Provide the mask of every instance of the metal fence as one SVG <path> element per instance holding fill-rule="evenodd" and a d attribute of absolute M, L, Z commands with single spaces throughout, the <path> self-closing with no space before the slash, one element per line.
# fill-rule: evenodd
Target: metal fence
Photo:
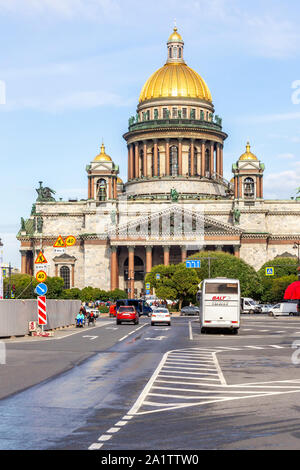
<path fill-rule="evenodd" d="M 8 300 L 0 300 L 0 337 L 18 336 L 27 335 L 28 333 L 28 323 L 31 321 L 37 321 L 37 300 Z M 57 300 L 49 299 L 47 302 L 47 325 L 43 328 L 46 330 L 67 326 L 75 323 L 75 317 L 79 311 L 81 304 L 81 300 Z"/>

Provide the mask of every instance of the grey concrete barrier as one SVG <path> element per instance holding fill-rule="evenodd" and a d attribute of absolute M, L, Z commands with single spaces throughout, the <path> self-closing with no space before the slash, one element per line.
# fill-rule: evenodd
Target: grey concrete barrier
<path fill-rule="evenodd" d="M 28 323 L 31 321 L 38 321 L 37 306 L 37 300 L 32 299 L 24 300 L 11 300 L 5 299 L 0 301 L 0 337 L 18 336 L 27 335 L 28 333 Z M 46 303 L 47 313 L 47 325 L 43 328 L 46 330 L 67 326 L 75 323 L 75 317 L 79 311 L 81 304 L 81 300 L 61 300 L 47 299 Z"/>

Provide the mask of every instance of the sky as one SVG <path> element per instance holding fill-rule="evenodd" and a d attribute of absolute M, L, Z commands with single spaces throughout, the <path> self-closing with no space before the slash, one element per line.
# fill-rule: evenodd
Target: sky
<path fill-rule="evenodd" d="M 135 114 L 139 95 L 143 85 L 152 73 L 166 63 L 166 43 L 176 19 L 178 30 L 185 42 L 184 56 L 186 63 L 203 77 L 211 91 L 216 112 L 223 120 L 223 129 L 229 135 L 224 147 L 224 176 L 230 180 L 232 165 L 244 151 L 247 140 L 251 142 L 251 150 L 266 166 L 264 177 L 264 196 L 268 199 L 289 199 L 295 196 L 300 183 L 300 30 L 299 26 L 300 4 L 298 0 L 165 0 L 153 2 L 141 0 L 0 0 L 0 237 L 4 245 L 4 262 L 20 268 L 19 243 L 16 239 L 21 217 L 28 218 L 40 181 L 56 191 L 55 198 L 87 198 L 87 177 L 85 168 L 98 153 L 103 139 L 108 153 L 120 168 L 120 177 L 127 179 L 127 147 L 122 135 L 127 131 L 128 118 Z"/>

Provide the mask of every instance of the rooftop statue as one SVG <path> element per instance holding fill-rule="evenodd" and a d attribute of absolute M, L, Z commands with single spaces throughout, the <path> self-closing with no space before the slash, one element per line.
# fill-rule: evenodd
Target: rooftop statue
<path fill-rule="evenodd" d="M 170 190 L 170 194 L 172 202 L 177 202 L 179 197 L 179 195 L 177 191 L 175 191 L 177 190 L 173 188 Z"/>
<path fill-rule="evenodd" d="M 40 202 L 55 202 L 55 198 L 51 196 L 56 192 L 48 187 L 43 187 L 42 184 L 44 182 L 39 181 L 40 187 L 37 189 L 36 190 L 38 194 L 37 200 L 35 201 Z"/>

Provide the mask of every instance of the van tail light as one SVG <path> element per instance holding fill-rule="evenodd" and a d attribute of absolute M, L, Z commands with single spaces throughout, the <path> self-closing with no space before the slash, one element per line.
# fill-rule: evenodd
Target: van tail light
<path fill-rule="evenodd" d="M 211 321 L 205 321 L 205 323 L 211 323 Z"/>
<path fill-rule="evenodd" d="M 230 323 L 235 324 L 239 323 L 237 322 L 239 321 L 233 321 Z"/>

